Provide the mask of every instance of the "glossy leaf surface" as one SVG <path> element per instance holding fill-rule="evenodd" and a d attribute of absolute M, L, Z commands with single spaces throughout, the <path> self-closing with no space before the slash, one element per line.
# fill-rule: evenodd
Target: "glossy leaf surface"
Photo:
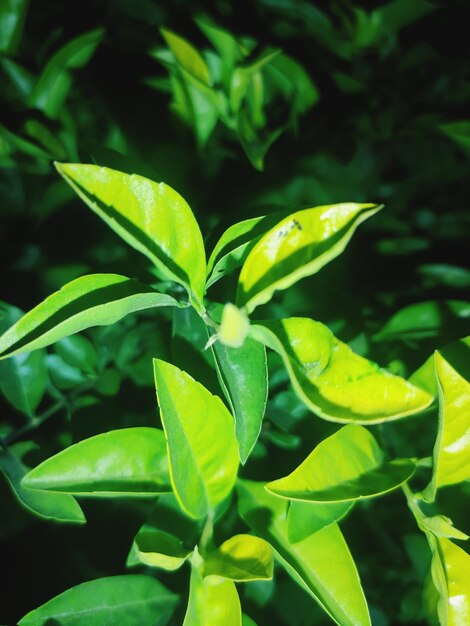
<path fill-rule="evenodd" d="M 192 553 L 183 546 L 182 541 L 172 534 L 155 528 L 148 528 L 144 526 L 135 537 L 134 544 L 139 561 L 144 564 L 153 567 L 161 568 L 170 571 L 178 570 Z"/>
<path fill-rule="evenodd" d="M 213 346 L 213 350 L 219 378 L 223 390 L 235 419 L 235 430 L 239 448 L 240 462 L 245 463 L 258 438 L 261 428 L 266 406 L 268 390 L 268 376 L 265 347 L 248 337 L 241 347 L 233 348 L 227 346 L 218 341 Z"/>
<path fill-rule="evenodd" d="M 67 284 L 60 290 L 50 296 L 25 315 L 0 337 L 0 354 L 2 358 L 44 347 L 61 339 L 90 327 L 115 323 L 130 313 L 160 306 L 178 306 L 178 302 L 170 296 L 158 293 L 143 283 L 116 274 L 94 274 L 81 277 Z"/>
<path fill-rule="evenodd" d="M 83 513 L 80 507 L 72 495 L 32 490 L 23 486 L 21 481 L 28 471 L 21 461 L 12 454 L 8 452 L 0 452 L 0 471 L 2 471 L 7 479 L 12 489 L 15 496 L 22 506 L 23 506 L 35 515 L 45 519 L 53 520 L 59 522 L 82 523 L 86 521 Z"/>
<path fill-rule="evenodd" d="M 241 626 L 241 607 L 237 591 L 233 581 L 215 576 L 203 578 L 196 568 L 192 568 L 190 584 L 190 592 L 187 610 L 182 626 Z"/>
<path fill-rule="evenodd" d="M 285 289 L 301 279 L 317 272 L 326 264 L 343 252 L 358 225 L 376 213 L 382 207 L 372 204 L 360 204 L 346 203 L 318 207 L 295 212 L 281 221 L 261 238 L 250 252 L 244 263 L 240 274 L 237 297 L 237 305 L 246 307 L 247 311 L 251 312 L 259 305 L 268 302 L 276 290 Z"/>
<path fill-rule="evenodd" d="M 158 402 L 167 440 L 171 479 L 174 491 L 183 509 L 192 517 L 199 518 L 206 516 L 214 507 L 228 496 L 234 485 L 239 465 L 237 445 L 232 417 L 221 400 L 186 373 L 173 365 L 154 358 L 154 370 Z"/>
<path fill-rule="evenodd" d="M 291 543 L 295 543 L 304 540 L 314 533 L 334 522 L 341 520 L 349 511 L 353 507 L 353 502 L 316 503 L 296 501 L 290 501 L 288 510 L 287 519 L 288 538 Z"/>
<path fill-rule="evenodd" d="M 304 461 L 288 476 L 268 483 L 266 488 L 273 493 L 286 498 L 316 502 L 341 502 L 377 496 L 397 488 L 412 476 L 415 470 L 415 464 L 406 458 L 386 462 L 384 453 L 371 433 L 361 426 L 351 424 L 344 427 L 320 443 Z"/>
<path fill-rule="evenodd" d="M 470 382 L 463 377 L 440 353 L 436 352 L 434 356 L 439 393 L 439 431 L 434 450 L 434 469 L 430 495 L 434 496 L 437 489 L 444 486 L 461 482 L 470 479 Z"/>
<path fill-rule="evenodd" d="M 46 460 L 28 473 L 23 481 L 23 485 L 30 488 L 101 497 L 122 495 L 149 496 L 171 490 L 167 463 L 165 437 L 163 431 L 155 428 L 136 427 L 122 429 L 100 434 L 75 444 Z"/>
<path fill-rule="evenodd" d="M 47 383 L 47 371 L 44 351 L 37 351 L 31 354 L 27 352 L 20 355 L 16 355 L 8 360 L 0 361 L 0 388 L 7 399 L 15 408 L 29 417 L 33 417 L 38 406 L 45 392 Z M 15 307 L 1 303 L 0 308 L 0 331 L 4 332 L 22 317 L 22 312 Z"/>
<path fill-rule="evenodd" d="M 232 537 L 226 541 L 215 551 L 208 554 L 204 562 L 203 572 L 205 577 L 213 575 L 224 577 L 231 580 L 240 582 L 254 580 L 272 579 L 273 573 L 273 552 L 271 546 L 261 538 L 245 534 L 240 534 Z"/>
<path fill-rule="evenodd" d="M 206 267 L 204 244 L 198 224 L 188 204 L 176 191 L 164 183 L 157 183 L 138 175 L 131 175 L 108 168 L 91 165 L 69 164 L 56 164 L 58 171 L 88 206 L 131 246 L 148 257 L 153 262 L 161 277 L 166 280 L 172 280 L 181 284 L 201 303 L 205 287 Z"/>
<path fill-rule="evenodd" d="M 277 352 L 282 357 L 294 389 L 301 400 L 317 415 L 331 421 L 370 424 L 403 417 L 419 412 L 431 404 L 432 396 L 403 379 L 382 369 L 375 363 L 355 354 L 348 346 L 336 338 L 325 325 L 307 318 L 288 318 L 283 320 L 258 323 L 250 327 L 251 336 Z"/>
<path fill-rule="evenodd" d="M 47 626 L 51 624 L 59 624 L 63 626 L 113 626 L 117 623 L 121 626 L 164 626 L 169 622 L 177 601 L 177 597 L 156 580 L 146 575 L 123 575 L 98 579 L 80 584 L 66 591 L 29 613 L 20 620 L 19 626 Z"/>
<path fill-rule="evenodd" d="M 303 589 L 309 593 L 339 626 L 367 626 L 371 623 L 365 598 L 354 562 L 343 536 L 337 524 L 333 523 L 313 534 L 306 539 L 295 544 L 289 542 L 287 527 L 287 508 L 286 503 L 267 492 L 263 483 L 243 480 L 239 482 L 239 510 L 246 523 L 262 537 L 272 545 L 276 557 L 289 574 Z"/>

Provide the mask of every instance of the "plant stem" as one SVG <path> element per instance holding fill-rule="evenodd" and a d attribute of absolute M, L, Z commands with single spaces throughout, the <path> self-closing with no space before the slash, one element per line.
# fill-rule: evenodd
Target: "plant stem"
<path fill-rule="evenodd" d="M 203 556 L 207 550 L 213 548 L 214 545 L 213 540 L 214 516 L 214 512 L 210 510 L 206 519 L 205 524 L 202 531 L 199 543 L 199 551 Z"/>

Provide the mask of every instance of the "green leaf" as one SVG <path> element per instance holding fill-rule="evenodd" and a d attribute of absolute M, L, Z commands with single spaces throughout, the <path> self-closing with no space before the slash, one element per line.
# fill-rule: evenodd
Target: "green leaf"
<path fill-rule="evenodd" d="M 99 497 L 114 496 L 150 496 L 170 490 L 170 481 L 167 462 L 165 438 L 162 430 L 144 427 L 134 427 L 103 433 L 84 440 L 75 444 L 46 460 L 27 474 L 23 481 L 23 486 L 28 488 Z"/>
<path fill-rule="evenodd" d="M 160 31 L 176 60 L 179 65 L 192 77 L 204 84 L 211 85 L 211 79 L 208 67 L 200 53 L 186 40 L 180 36 L 166 29 L 161 28 Z"/>
<path fill-rule="evenodd" d="M 37 491 L 31 490 L 23 486 L 21 482 L 28 470 L 19 459 L 9 452 L 0 452 L 0 469 L 4 474 L 12 489 L 15 496 L 21 505 L 35 515 L 49 520 L 53 520 L 59 522 L 82 523 L 86 521 L 85 517 L 80 507 L 74 498 L 68 494 L 61 494 L 44 491 Z"/>
<path fill-rule="evenodd" d="M 114 274 L 94 274 L 81 277 L 67 284 L 60 290 L 47 298 L 23 317 L 0 337 L 0 359 L 47 346 L 63 338 L 93 326 L 113 324 L 132 312 L 162 306 L 179 306 L 178 302 L 168 295 L 158 293 L 148 286 L 132 279 Z"/>
<path fill-rule="evenodd" d="M 423 527 L 437 537 L 453 538 L 462 540 L 466 540 L 470 537 L 454 527 L 451 519 L 442 515 L 433 515 L 435 516 L 423 518 L 422 523 Z"/>
<path fill-rule="evenodd" d="M 246 95 L 249 86 L 252 79 L 282 51 L 278 49 L 267 48 L 257 57 L 253 59 L 249 59 L 235 69 L 231 77 L 230 92 L 230 105 L 233 112 L 238 112 Z"/>
<path fill-rule="evenodd" d="M 338 525 L 334 522 L 296 544 L 291 544 L 288 537 L 286 503 L 267 492 L 263 483 L 244 480 L 238 482 L 239 500 L 239 510 L 245 522 L 263 538 L 271 544 L 275 552 L 275 556 L 288 573 L 306 592 L 310 594 L 335 622 L 341 626 L 371 626 L 366 602 L 354 561 Z"/>
<path fill-rule="evenodd" d="M 251 250 L 260 238 L 264 234 L 274 226 L 284 217 L 288 214 L 286 211 L 279 211 L 268 215 L 252 218 L 239 222 L 229 227 L 222 235 L 215 246 L 208 262 L 207 275 L 208 273 L 207 288 L 208 288 L 221 278 L 241 266 Z"/>
<path fill-rule="evenodd" d="M 241 348 L 244 344 L 249 331 L 250 322 L 245 312 L 239 309 L 234 305 L 227 302 L 223 308 L 220 326 L 217 334 L 220 342 L 225 346 L 233 348 Z"/>
<path fill-rule="evenodd" d="M 27 10 L 29 4 L 28 0 L 3 0 L 0 6 L 0 53 L 12 54 L 16 49 L 20 41 Z"/>
<path fill-rule="evenodd" d="M 136 174 L 131 175 L 111 169 L 94 165 L 66 164 L 56 163 L 59 172 L 85 203 L 131 246 L 149 258 L 154 264 L 161 278 L 174 281 L 183 285 L 197 302 L 201 304 L 205 288 L 206 268 L 204 245 L 198 224 L 188 204 L 176 191 L 164 183 L 157 183 Z"/>
<path fill-rule="evenodd" d="M 80 335 L 73 335 L 62 339 L 57 342 L 55 348 L 60 357 L 67 363 L 72 366 L 77 368 L 87 374 L 91 375 L 96 374 L 98 363 L 97 353 L 92 343 L 87 339 Z"/>
<path fill-rule="evenodd" d="M 463 149 L 467 152 L 470 151 L 470 120 L 462 120 L 460 121 L 456 121 L 439 124 L 438 127 L 440 131 L 459 145 Z"/>
<path fill-rule="evenodd" d="M 237 591 L 234 582 L 217 576 L 203 578 L 197 569 L 193 567 L 191 572 L 189 601 L 183 624 L 183 626 L 241 626 L 241 607 Z"/>
<path fill-rule="evenodd" d="M 450 331 L 462 334 L 470 329 L 470 302 L 454 300 L 446 301 L 427 301 L 415 303 L 405 307 L 393 315 L 380 332 L 375 335 L 374 339 L 382 341 L 415 340 L 437 337 L 441 332 L 445 333 Z"/>
<path fill-rule="evenodd" d="M 250 326 L 250 336 L 279 353 L 282 358 L 295 392 L 310 410 L 324 419 L 342 423 L 349 422 L 371 424 L 404 417 L 422 411 L 432 403 L 432 396 L 403 379 L 382 369 L 376 364 L 356 354 L 345 344 L 337 339 L 325 325 L 307 318 L 289 318 L 282 320 L 255 323 Z"/>
<path fill-rule="evenodd" d="M 270 131 L 260 132 L 253 120 L 253 112 L 248 112 L 247 108 L 242 108 L 238 115 L 238 122 L 237 131 L 243 148 L 252 165 L 259 171 L 263 171 L 264 167 L 264 159 L 268 151 L 273 144 L 281 136 L 285 129 L 283 126 Z"/>
<path fill-rule="evenodd" d="M 98 28 L 74 39 L 69 42 L 53 55 L 39 77 L 30 98 L 30 106 L 37 108 L 44 112 L 48 117 L 55 118 L 59 116 L 72 85 L 72 80 L 70 70 L 77 69 L 85 66 L 91 58 L 104 35 L 104 29 Z"/>
<path fill-rule="evenodd" d="M 379 211 L 383 207 L 373 204 L 342 203 L 301 210 L 282 220 L 259 240 L 246 258 L 240 274 L 237 297 L 237 305 L 246 307 L 248 312 L 252 312 L 256 307 L 269 301 L 276 290 L 286 289 L 300 279 L 318 272 L 323 266 L 342 253 L 359 224 Z"/>
<path fill-rule="evenodd" d="M 32 354 L 28 352 L 20 355 L 16 355 L 7 361 L 0 361 L 0 388 L 7 400 L 18 410 L 31 418 L 34 414 L 45 393 L 47 382 L 47 371 L 44 351 L 37 351 Z M 17 321 L 22 316 L 22 312 L 15 307 L 0 302 L 0 331 L 4 331 Z"/>
<path fill-rule="evenodd" d="M 226 31 L 215 25 L 206 17 L 195 20 L 198 26 L 217 51 L 220 57 L 222 65 L 222 77 L 226 88 L 229 84 L 230 78 L 237 62 L 242 58 L 239 44 L 230 32 Z"/>
<path fill-rule="evenodd" d="M 137 556 L 140 562 L 148 566 L 160 568 L 170 571 L 178 570 L 191 555 L 192 551 L 185 548 L 182 541 L 172 534 L 152 527 L 148 527 L 144 525 L 135 537 L 134 544 Z"/>
<path fill-rule="evenodd" d="M 219 380 L 235 420 L 235 431 L 238 442 L 240 461 L 244 464 L 247 460 L 259 436 L 266 407 L 268 388 L 268 377 L 265 347 L 248 337 L 241 347 L 229 347 L 218 341 L 212 346 Z"/>
<path fill-rule="evenodd" d="M 241 582 L 255 580 L 271 579 L 273 575 L 273 554 L 271 546 L 261 538 L 245 534 L 240 534 L 232 537 L 226 541 L 215 551 L 209 553 L 204 560 L 203 571 L 204 578 L 212 575 L 224 577 L 231 580 Z"/>
<path fill-rule="evenodd" d="M 98 579 L 80 584 L 62 593 L 26 615 L 19 621 L 19 626 L 46 626 L 53 623 L 63 626 L 128 626 L 165 626 L 169 622 L 177 602 L 177 597 L 156 580 L 146 575 L 122 575 Z"/>
<path fill-rule="evenodd" d="M 235 482 L 239 464 L 237 444 L 232 417 L 220 399 L 212 394 L 185 372 L 170 364 L 154 358 L 154 369 L 158 403 L 167 441 L 171 480 L 174 491 L 182 507 L 189 516 L 196 518 L 206 517 L 223 500 L 231 493 Z"/>
<path fill-rule="evenodd" d="M 266 487 L 273 494 L 286 498 L 320 503 L 325 502 L 342 502 L 378 496 L 395 489 L 408 480 L 415 471 L 415 464 L 409 459 L 399 459 L 386 462 L 384 453 L 371 433 L 361 426 L 349 424 L 321 442 L 301 464 L 288 476 L 268 483 Z"/>
<path fill-rule="evenodd" d="M 316 503 L 295 501 L 291 501 L 288 508 L 287 523 L 288 535 L 290 543 L 296 543 L 307 538 L 312 534 L 318 531 L 332 523 L 340 520 L 347 515 L 354 503 L 352 502 Z"/>
<path fill-rule="evenodd" d="M 439 352 L 435 352 L 434 358 L 439 392 L 439 429 L 433 455 L 433 475 L 431 485 L 426 491 L 426 496 L 434 499 L 437 489 L 444 486 L 458 483 L 470 479 L 470 426 L 468 418 L 470 414 L 470 382 L 460 375 L 444 357 Z"/>

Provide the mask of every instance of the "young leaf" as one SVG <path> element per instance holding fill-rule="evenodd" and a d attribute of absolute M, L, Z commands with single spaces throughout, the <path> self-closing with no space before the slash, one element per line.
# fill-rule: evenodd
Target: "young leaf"
<path fill-rule="evenodd" d="M 291 544 L 287 534 L 286 503 L 267 492 L 263 483 L 244 480 L 238 482 L 239 510 L 246 523 L 262 537 L 272 545 L 276 557 L 287 572 L 306 592 L 310 594 L 335 622 L 341 626 L 370 626 L 370 619 L 366 602 L 354 561 L 338 525 L 334 522 L 296 544 Z"/>
<path fill-rule="evenodd" d="M 228 496 L 234 485 L 239 465 L 237 445 L 232 417 L 221 400 L 186 373 L 174 366 L 161 360 L 154 359 L 154 371 L 158 402 L 167 442 L 171 481 L 176 495 L 182 507 L 189 516 L 196 518 L 206 517 L 215 506 Z"/>
<path fill-rule="evenodd" d="M 191 572 L 189 601 L 183 624 L 183 626 L 241 626 L 241 607 L 237 591 L 234 582 L 217 576 L 203 578 L 197 569 L 193 567 Z"/>
<path fill-rule="evenodd" d="M 37 81 L 30 98 L 30 106 L 40 109 L 49 117 L 54 118 L 58 116 L 63 106 L 72 85 L 70 70 L 82 67 L 87 64 L 104 35 L 104 29 L 98 28 L 76 38 L 69 42 L 50 59 Z"/>
<path fill-rule="evenodd" d="M 146 565 L 172 571 L 179 569 L 190 556 L 192 552 L 184 547 L 182 541 L 172 534 L 155 528 L 144 526 L 138 533 L 134 540 L 134 545 L 136 550 L 136 554 L 140 562 Z"/>
<path fill-rule="evenodd" d="M 165 626 L 169 622 L 177 602 L 177 597 L 159 582 L 153 578 L 143 575 L 122 575 L 98 579 L 80 584 L 62 593 L 26 615 L 19 621 L 19 626 L 47 626 L 51 624 L 59 624 L 63 626 L 127 626 Z"/>
<path fill-rule="evenodd" d="M 162 28 L 160 31 L 162 35 L 174 56 L 179 66 L 192 77 L 206 85 L 211 85 L 211 80 L 209 70 L 206 63 L 200 54 L 188 41 L 176 34 L 168 30 Z"/>
<path fill-rule="evenodd" d="M 354 502 L 315 503 L 296 501 L 290 501 L 288 510 L 287 521 L 288 536 L 291 543 L 296 543 L 305 539 L 311 535 L 332 523 L 340 520 L 349 512 Z"/>
<path fill-rule="evenodd" d="M 160 276 L 165 280 L 171 280 L 183 285 L 200 306 L 205 288 L 206 266 L 204 244 L 198 224 L 188 204 L 176 191 L 164 183 L 157 183 L 138 175 L 131 175 L 111 169 L 94 165 L 66 164 L 56 163 L 59 172 L 85 203 L 131 246 L 149 258 L 154 264 Z"/>
<path fill-rule="evenodd" d="M 242 265 L 251 250 L 259 239 L 289 213 L 285 211 L 279 211 L 268 215 L 252 218 L 239 222 L 229 227 L 222 235 L 215 246 L 209 259 L 207 271 L 208 276 L 207 287 L 208 288 L 221 278 Z"/>
<path fill-rule="evenodd" d="M 327 502 L 342 502 L 378 496 L 397 488 L 412 476 L 415 470 L 415 464 L 409 459 L 399 459 L 386 462 L 384 453 L 371 433 L 361 426 L 349 424 L 321 442 L 303 462 L 289 476 L 267 483 L 266 488 L 274 494 L 286 498 L 320 503 Z"/>
<path fill-rule="evenodd" d="M 434 467 L 432 481 L 425 493 L 427 497 L 434 499 L 437 489 L 444 486 L 462 482 L 470 478 L 470 428 L 468 418 L 470 414 L 470 382 L 463 377 L 437 350 L 434 356 L 439 394 L 439 430 L 433 454 L 433 463 Z"/>
<path fill-rule="evenodd" d="M 422 411 L 430 405 L 433 399 L 428 393 L 414 386 L 405 380 L 382 369 L 376 364 L 356 354 L 345 344 L 337 339 L 325 325 L 307 318 L 288 318 L 282 320 L 256 323 L 250 326 L 250 336 L 276 351 L 282 357 L 294 389 L 300 399 L 317 415 L 330 421 L 344 423 L 371 424 L 404 417 Z"/>
<path fill-rule="evenodd" d="M 204 577 L 214 575 L 224 577 L 231 580 L 241 582 L 256 580 L 271 579 L 273 575 L 273 554 L 271 546 L 261 538 L 252 535 L 240 534 L 232 537 L 226 541 L 215 551 L 208 554 L 204 560 L 203 571 Z"/>
<path fill-rule="evenodd" d="M 244 306 L 250 314 L 256 307 L 269 301 L 276 290 L 286 289 L 300 279 L 318 272 L 323 266 L 342 253 L 357 227 L 364 221 L 379 211 L 383 207 L 373 204 L 344 203 L 307 209 L 296 212 L 282 220 L 259 240 L 247 257 L 241 271 L 238 285 L 237 300 L 238 307 Z"/>
<path fill-rule="evenodd" d="M 229 347 L 218 341 L 212 346 L 219 380 L 230 407 L 235 420 L 235 431 L 238 442 L 240 459 L 243 465 L 248 458 L 259 436 L 266 406 L 268 389 L 268 377 L 265 347 L 248 337 L 241 347 Z"/>
<path fill-rule="evenodd" d="M 32 354 L 28 353 L 17 355 L 7 361 L 0 361 L 0 388 L 6 398 L 15 408 L 29 417 L 33 417 L 46 389 L 47 381 L 47 371 L 45 357 L 45 351 L 37 351 Z M 0 331 L 5 331 L 22 316 L 22 312 L 15 307 L 2 303 L 0 303 Z"/>
<path fill-rule="evenodd" d="M 75 444 L 46 460 L 27 474 L 23 481 L 23 486 L 28 488 L 100 497 L 124 495 L 129 496 L 151 496 L 171 490 L 167 463 L 165 437 L 162 431 L 156 428 L 134 427 L 109 432 L 97 435 Z"/>
<path fill-rule="evenodd" d="M 42 492 L 31 490 L 23 486 L 21 482 L 28 470 L 17 457 L 8 452 L 0 452 L 0 471 L 2 471 L 9 483 L 15 496 L 22 506 L 37 516 L 47 519 L 59 522 L 82 523 L 86 521 L 85 517 L 80 507 L 74 498 L 68 494 L 62 494 L 43 491 Z"/>
<path fill-rule="evenodd" d="M 30 311 L 0 337 L 0 359 L 45 347 L 63 338 L 93 326 L 113 324 L 132 312 L 162 306 L 179 306 L 178 302 L 166 294 L 161 294 L 144 284 L 123 276 L 112 274 L 93 274 L 78 278 L 67 284 Z"/>

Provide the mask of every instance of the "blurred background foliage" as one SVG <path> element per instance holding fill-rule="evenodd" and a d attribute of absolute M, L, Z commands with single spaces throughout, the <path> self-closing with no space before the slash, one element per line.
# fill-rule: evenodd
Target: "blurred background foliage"
<path fill-rule="evenodd" d="M 224 228 L 236 221 L 282 209 L 293 209 L 343 201 L 383 202 L 387 208 L 361 228 L 343 256 L 315 276 L 279 295 L 259 312 L 259 317 L 305 315 L 323 321 L 356 351 L 407 377 L 437 348 L 470 332 L 469 210 L 470 132 L 469 2 L 422 0 L 308 2 L 304 0 L 209 0 L 187 3 L 180 0 L 88 0 L 79 4 L 52 0 L 0 0 L 0 216 L 1 330 L 60 285 L 87 272 L 112 272 L 153 280 L 145 261 L 123 244 L 76 199 L 54 171 L 52 160 L 92 162 L 167 182 L 189 200 L 211 247 Z M 0 432 L 4 454 L 15 455 L 16 474 L 74 441 L 114 428 L 155 424 L 156 415 L 150 357 L 168 359 L 194 374 L 216 392 L 216 377 L 203 349 L 205 332 L 187 310 L 130 317 L 110 328 L 98 329 L 61 341 L 46 353 L 45 349 L 0 363 Z M 150 510 L 145 503 L 84 501 L 89 524 L 78 529 L 42 521 L 32 515 L 4 462 L 0 485 L 0 540 L 7 581 L 0 620 L 7 624 L 74 583 L 123 571 L 132 537 Z M 427 553 L 399 494 L 360 505 L 344 527 L 364 583 L 375 625 L 429 623 L 421 596 Z M 310 417 L 289 388 L 284 371 L 273 356 L 270 400 L 261 439 L 246 471 L 248 476 L 268 479 L 273 455 L 279 468 L 294 466 L 318 440 L 334 431 L 333 425 Z M 257 582 L 245 589 L 242 603 L 260 624 L 328 624 L 328 620 L 293 582 L 281 574 L 274 583 Z M 436 431 L 435 413 L 378 428 L 379 434 L 401 454 L 430 456 Z M 457 527 L 470 531 L 461 502 L 470 489 L 465 485 L 445 490 L 440 497 Z M 212 288 L 212 299 L 223 302 L 232 296 L 235 278 L 228 277 Z M 169 587 L 179 590 L 179 575 L 163 578 Z"/>

